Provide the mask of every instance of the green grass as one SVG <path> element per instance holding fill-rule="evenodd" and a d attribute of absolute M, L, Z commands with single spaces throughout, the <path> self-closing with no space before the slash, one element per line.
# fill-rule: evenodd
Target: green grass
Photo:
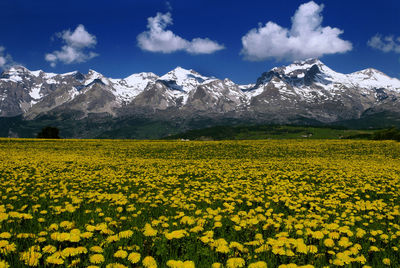
<path fill-rule="evenodd" d="M 322 127 L 300 126 L 278 125 L 253 125 L 251 126 L 217 126 L 208 128 L 191 130 L 186 132 L 166 137 L 166 139 L 179 139 L 202 140 L 247 140 L 270 139 L 370 139 L 375 131 L 371 130 L 358 130 L 336 127 Z"/>

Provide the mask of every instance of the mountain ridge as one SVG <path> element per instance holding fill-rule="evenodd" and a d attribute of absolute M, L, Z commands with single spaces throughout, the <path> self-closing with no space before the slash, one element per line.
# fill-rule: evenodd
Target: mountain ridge
<path fill-rule="evenodd" d="M 357 120 L 367 115 L 389 112 L 393 114 L 400 114 L 400 79 L 390 77 L 378 70 L 370 68 L 347 74 L 337 73 L 318 59 L 309 59 L 302 61 L 298 61 L 286 66 L 275 67 L 264 73 L 252 84 L 238 85 L 228 78 L 222 79 L 204 76 L 192 69 L 188 70 L 179 66 L 163 75 L 159 76 L 151 72 L 136 73 L 124 78 L 109 78 L 91 69 L 85 74 L 75 71 L 62 74 L 46 73 L 41 70 L 31 71 L 21 66 L 12 67 L 0 74 L 0 117 L 11 117 L 22 116 L 23 120 L 27 121 L 45 118 L 80 120 L 87 118 L 101 118 L 106 121 L 110 118 L 114 120 L 136 118 L 177 122 L 187 122 L 193 120 L 230 120 L 247 122 L 288 124 L 304 119 L 328 124 L 349 120 Z"/>

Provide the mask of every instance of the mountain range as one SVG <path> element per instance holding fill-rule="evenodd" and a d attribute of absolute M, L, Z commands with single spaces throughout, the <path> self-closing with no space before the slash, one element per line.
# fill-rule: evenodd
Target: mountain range
<path fill-rule="evenodd" d="M 82 137 L 155 138 L 192 128 L 221 124 L 261 123 L 286 124 L 346 124 L 351 126 L 361 121 L 364 127 L 380 127 L 385 120 L 391 119 L 390 124 L 397 123 L 400 118 L 400 80 L 392 78 L 377 70 L 370 68 L 348 74 L 336 72 L 317 59 L 309 59 L 304 61 L 298 61 L 286 66 L 276 67 L 264 73 L 252 84 L 240 85 L 227 78 L 222 80 L 217 78 L 204 76 L 193 70 L 187 70 L 179 67 L 161 76 L 148 72 L 138 73 L 122 79 L 109 78 L 91 69 L 86 75 L 76 71 L 62 74 L 46 73 L 42 71 L 31 71 L 21 66 L 14 66 L 2 72 L 0 76 L 0 121 L 2 125 L 1 136 L 13 136 L 26 137 L 33 136 L 45 125 L 54 125 L 60 127 L 65 137 Z"/>

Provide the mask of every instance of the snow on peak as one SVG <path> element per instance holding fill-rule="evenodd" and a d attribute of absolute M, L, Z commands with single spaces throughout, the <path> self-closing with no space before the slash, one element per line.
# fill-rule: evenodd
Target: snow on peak
<path fill-rule="evenodd" d="M 287 66 L 273 68 L 272 70 L 289 78 L 288 83 L 294 78 L 294 84 L 292 84 L 299 93 L 303 90 L 308 87 L 306 84 L 298 83 L 296 79 L 304 78 L 308 71 L 315 65 L 319 68 L 319 73 L 314 78 L 314 83 L 328 91 L 333 92 L 339 90 L 343 85 L 349 88 L 357 88 L 361 90 L 368 90 L 376 88 L 386 88 L 390 90 L 394 90 L 400 92 L 400 80 L 390 77 L 378 70 L 370 68 L 348 74 L 339 73 L 331 69 L 319 60 L 317 59 L 310 59 L 302 61 L 297 61 Z"/>
<path fill-rule="evenodd" d="M 192 69 L 188 70 L 178 66 L 174 69 L 166 74 L 160 77 L 160 80 L 174 80 L 178 82 L 179 81 L 190 79 L 192 79 L 203 80 L 203 81 L 208 79 L 208 77 L 203 76 L 197 72 Z"/>
<path fill-rule="evenodd" d="M 30 73 L 36 77 L 39 77 L 41 73 L 42 75 L 43 71 L 42 70 L 38 70 L 36 71 L 31 71 Z"/>
<path fill-rule="evenodd" d="M 133 74 L 123 79 L 109 79 L 111 82 L 114 90 L 112 92 L 120 103 L 125 102 L 129 102 L 131 101 L 146 88 L 149 83 L 154 82 L 158 79 L 157 75 L 151 72 L 143 72 L 139 73 Z"/>
<path fill-rule="evenodd" d="M 27 68 L 21 65 L 14 65 L 16 66 L 11 66 L 13 67 L 9 68 L 7 72 L 12 73 L 21 73 L 30 72 Z"/>
<path fill-rule="evenodd" d="M 225 78 L 223 81 L 226 85 L 231 86 L 235 86 L 236 85 L 233 81 L 228 78 Z"/>
<path fill-rule="evenodd" d="M 109 85 L 109 81 L 100 73 L 96 72 L 95 70 L 89 69 L 88 73 L 85 77 L 85 83 L 84 81 L 85 86 L 89 85 L 91 83 L 95 80 L 97 79 L 101 80 L 104 84 Z"/>
<path fill-rule="evenodd" d="M 149 81 L 154 81 L 159 78 L 158 77 L 157 75 L 151 72 L 141 72 L 143 73 L 139 73 L 133 74 L 123 79 L 127 84 L 128 86 L 133 87 L 136 85 L 144 83 L 146 83 L 146 86 Z"/>
<path fill-rule="evenodd" d="M 31 72 L 26 68 L 22 66 L 12 66 L 12 67 L 6 70 L 2 73 L 2 80 L 16 82 L 21 82 L 25 76 L 30 74 Z"/>
<path fill-rule="evenodd" d="M 291 76 L 292 74 L 296 76 L 300 73 L 304 73 L 310 69 L 315 65 L 321 70 L 319 71 L 329 74 L 336 73 L 328 67 L 322 62 L 318 59 L 310 58 L 312 59 L 308 59 L 301 61 L 296 61 L 290 65 L 278 67 L 273 68 L 272 71 L 283 73 L 284 75 Z"/>
<path fill-rule="evenodd" d="M 90 69 L 89 68 L 88 75 L 91 76 L 95 76 L 99 77 L 103 75 L 102 74 L 94 70 Z"/>
<path fill-rule="evenodd" d="M 75 75 L 79 72 L 77 71 L 71 71 L 73 72 L 69 72 L 61 74 L 61 76 L 66 76 Z"/>
<path fill-rule="evenodd" d="M 185 92 L 193 91 L 199 85 L 206 82 L 210 81 L 211 78 L 202 75 L 192 69 L 188 70 L 178 66 L 175 69 L 160 77 L 159 80 L 162 80 L 168 82 L 172 88 Z"/>
<path fill-rule="evenodd" d="M 304 60 L 298 61 L 294 61 L 293 64 L 302 65 L 315 65 L 313 64 L 321 65 L 325 65 L 317 58 L 309 58 Z"/>
<path fill-rule="evenodd" d="M 169 72 L 190 72 L 194 70 L 190 69 L 189 70 L 184 68 L 180 66 L 177 66 L 176 68 Z"/>
<path fill-rule="evenodd" d="M 347 75 L 353 82 L 361 87 L 368 88 L 386 88 L 398 91 L 400 91 L 400 79 L 392 78 L 380 71 L 372 68 L 362 70 Z"/>

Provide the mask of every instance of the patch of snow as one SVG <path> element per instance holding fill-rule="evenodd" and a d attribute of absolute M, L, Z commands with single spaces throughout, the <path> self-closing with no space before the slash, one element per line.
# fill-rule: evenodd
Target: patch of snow
<path fill-rule="evenodd" d="M 46 79 L 50 79 L 58 75 L 59 74 L 51 73 L 44 73 L 44 78 Z"/>
<path fill-rule="evenodd" d="M 260 86 L 256 88 L 249 91 L 246 91 L 244 92 L 246 96 L 250 99 L 259 95 L 264 91 L 264 87 L 265 86 L 261 85 Z"/>
<path fill-rule="evenodd" d="M 35 71 L 31 71 L 30 73 L 36 77 L 39 77 L 40 75 L 43 71 L 42 70 L 39 70 Z"/>
<path fill-rule="evenodd" d="M 49 79 L 47 79 L 46 82 L 48 84 L 56 84 L 59 82 L 51 78 Z"/>
<path fill-rule="evenodd" d="M 43 84 L 39 84 L 34 87 L 32 87 L 30 93 L 29 91 L 29 95 L 34 99 L 37 100 L 43 97 L 42 96 L 40 93 L 41 88 Z"/>
<path fill-rule="evenodd" d="M 59 75 L 62 76 L 67 76 L 74 75 L 78 73 L 78 71 L 72 71 L 74 72 L 69 72 L 61 74 Z"/>
<path fill-rule="evenodd" d="M 20 82 L 24 80 L 19 76 L 17 75 L 11 75 L 8 80 L 15 82 Z"/>
<path fill-rule="evenodd" d="M 238 88 L 242 90 L 247 90 L 252 88 L 256 85 L 254 84 L 249 84 L 245 85 L 238 85 Z"/>
<path fill-rule="evenodd" d="M 70 91 L 69 89 L 70 98 L 71 100 L 75 98 L 76 96 L 80 94 L 80 92 L 74 87 L 72 87 Z"/>
<path fill-rule="evenodd" d="M 176 90 L 167 90 L 166 92 L 169 97 L 170 102 L 171 101 L 174 101 L 180 98 L 182 98 L 182 103 L 183 105 L 187 103 L 187 100 L 189 96 L 190 95 L 185 92 L 184 92 Z"/>

